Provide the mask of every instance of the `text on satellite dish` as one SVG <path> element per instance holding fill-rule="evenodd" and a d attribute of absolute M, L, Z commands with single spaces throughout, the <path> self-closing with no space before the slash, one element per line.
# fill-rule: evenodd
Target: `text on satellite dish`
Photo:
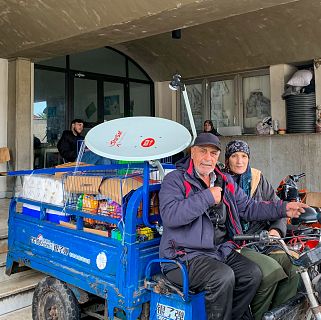
<path fill-rule="evenodd" d="M 147 138 L 145 139 L 141 142 L 141 146 L 144 147 L 150 147 L 154 145 L 155 144 L 155 140 L 152 138 Z"/>
<path fill-rule="evenodd" d="M 119 147 L 120 145 L 121 144 L 117 143 L 121 136 L 122 136 L 123 132 L 119 130 L 118 131 L 115 135 L 114 139 L 110 141 L 110 145 L 113 146 L 115 146 Z"/>

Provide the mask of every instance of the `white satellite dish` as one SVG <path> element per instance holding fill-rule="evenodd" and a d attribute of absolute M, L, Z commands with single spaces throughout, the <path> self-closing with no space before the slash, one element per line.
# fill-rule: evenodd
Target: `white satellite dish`
<path fill-rule="evenodd" d="M 185 127 L 178 123 L 167 119 L 152 117 L 145 117 L 133 117 L 121 118 L 109 121 L 96 126 L 89 131 L 85 138 L 85 143 L 88 148 L 95 153 L 104 157 L 117 160 L 138 161 L 145 161 L 161 159 L 175 154 L 185 149 L 190 145 L 192 138 L 190 133 Z"/>

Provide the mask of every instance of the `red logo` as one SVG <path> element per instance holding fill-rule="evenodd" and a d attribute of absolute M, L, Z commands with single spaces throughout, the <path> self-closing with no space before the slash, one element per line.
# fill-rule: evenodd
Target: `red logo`
<path fill-rule="evenodd" d="M 116 146 L 119 147 L 120 145 L 121 144 L 117 143 L 121 136 L 123 132 L 119 130 L 118 131 L 115 135 L 114 139 L 110 141 L 110 145 L 112 146 Z"/>
<path fill-rule="evenodd" d="M 141 142 L 141 146 L 146 148 L 149 147 L 153 146 L 155 144 L 155 140 L 152 138 L 147 138 L 145 139 Z"/>

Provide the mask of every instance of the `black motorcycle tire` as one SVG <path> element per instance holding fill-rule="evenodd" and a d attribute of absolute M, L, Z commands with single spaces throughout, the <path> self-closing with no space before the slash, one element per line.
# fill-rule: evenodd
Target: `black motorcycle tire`
<path fill-rule="evenodd" d="M 32 316 L 33 320 L 62 320 L 66 319 L 71 320 L 80 320 L 80 309 L 76 298 L 73 293 L 66 284 L 55 278 L 51 277 L 46 277 L 38 283 L 36 287 L 33 295 L 32 308 Z"/>

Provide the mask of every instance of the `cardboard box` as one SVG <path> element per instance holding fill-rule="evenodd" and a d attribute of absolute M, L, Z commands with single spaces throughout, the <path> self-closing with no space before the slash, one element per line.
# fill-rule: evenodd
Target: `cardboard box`
<path fill-rule="evenodd" d="M 67 176 L 67 177 L 64 182 L 64 189 L 67 191 L 71 193 L 76 193 L 95 194 L 99 194 L 99 189 L 103 179 L 103 176 L 82 176 L 76 175 L 78 176 Z"/>
<path fill-rule="evenodd" d="M 106 196 L 119 204 L 123 203 L 122 202 L 122 198 L 132 190 L 136 190 L 137 189 L 143 185 L 141 177 L 133 177 L 131 178 L 121 179 L 117 178 L 113 178 L 105 179 L 102 183 L 100 187 L 100 192 L 101 194 Z"/>
<path fill-rule="evenodd" d="M 310 206 L 321 208 L 321 192 L 308 192 L 306 196 L 306 201 L 304 202 Z"/>
<path fill-rule="evenodd" d="M 80 166 L 92 166 L 91 164 L 87 164 L 82 162 L 79 162 L 77 165 L 77 162 L 67 162 L 69 163 L 60 164 L 62 165 L 58 165 L 54 168 L 66 168 Z M 55 176 L 58 178 L 64 175 L 67 172 L 57 172 L 56 171 Z"/>

